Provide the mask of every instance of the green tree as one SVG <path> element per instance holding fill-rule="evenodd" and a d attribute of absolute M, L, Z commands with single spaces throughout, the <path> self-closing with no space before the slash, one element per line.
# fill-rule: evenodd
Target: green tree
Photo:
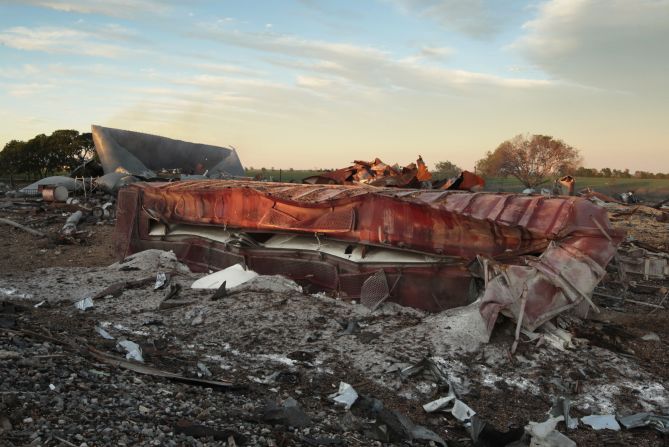
<path fill-rule="evenodd" d="M 78 140 L 80 136 L 79 132 L 75 130 L 57 130 L 47 137 L 43 150 L 43 160 L 44 166 L 49 173 L 70 172 L 77 163 L 79 150 Z"/>
<path fill-rule="evenodd" d="M 48 158 L 48 150 L 46 149 L 48 137 L 44 134 L 39 134 L 26 142 L 24 148 L 24 155 L 22 158 L 22 172 L 27 173 L 33 176 L 44 177 L 47 175 L 49 162 Z"/>
<path fill-rule="evenodd" d="M 581 158 L 578 150 L 559 139 L 544 135 L 524 135 L 520 134 L 513 138 L 502 143 L 493 152 L 489 151 L 484 158 L 477 162 L 477 170 L 486 176 L 512 176 L 516 178 L 524 185 L 529 188 L 535 187 L 547 181 L 550 176 L 559 176 L 573 173 L 580 164 Z"/>
<path fill-rule="evenodd" d="M 590 168 L 580 167 L 575 170 L 574 175 L 578 177 L 598 177 L 599 173 L 597 169 L 593 168 Z"/>
<path fill-rule="evenodd" d="M 449 161 L 441 161 L 435 164 L 435 170 L 432 174 L 437 178 L 442 179 L 455 177 L 459 175 L 462 169 L 453 163 Z"/>
<path fill-rule="evenodd" d="M 23 168 L 24 164 L 23 158 L 25 154 L 24 148 L 26 143 L 18 140 L 12 140 L 6 144 L 0 154 L 0 171 L 2 174 L 9 175 L 11 183 L 13 188 L 13 176 L 21 172 Z"/>

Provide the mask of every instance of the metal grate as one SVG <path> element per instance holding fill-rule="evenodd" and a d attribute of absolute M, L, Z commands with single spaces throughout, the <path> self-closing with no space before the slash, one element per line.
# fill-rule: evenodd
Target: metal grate
<path fill-rule="evenodd" d="M 362 286 L 360 300 L 361 304 L 373 311 L 389 297 L 389 290 L 387 278 L 384 270 L 380 270 L 365 280 Z"/>
<path fill-rule="evenodd" d="M 349 231 L 354 227 L 355 217 L 355 213 L 353 209 L 344 209 L 342 210 L 337 210 L 323 215 L 316 219 L 312 226 L 315 231 Z"/>

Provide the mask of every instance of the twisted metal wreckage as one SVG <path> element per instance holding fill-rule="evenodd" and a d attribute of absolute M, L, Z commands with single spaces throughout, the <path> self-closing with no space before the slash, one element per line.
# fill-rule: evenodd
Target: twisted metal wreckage
<path fill-rule="evenodd" d="M 119 192 L 115 243 L 120 257 L 151 248 L 171 250 L 195 271 L 224 268 L 239 263 L 262 274 L 279 274 L 329 290 L 373 307 L 386 300 L 432 312 L 469 304 L 480 297 L 480 311 L 490 332 L 500 312 L 520 321 L 530 331 L 562 312 L 588 302 L 623 236 L 612 228 L 604 209 L 578 197 L 547 197 L 510 194 L 401 189 L 335 185 L 303 185 L 227 180 L 205 180 L 168 183 L 135 183 Z"/>
<path fill-rule="evenodd" d="M 115 192 L 121 187 L 140 180 L 153 180 L 169 178 L 231 178 L 244 176 L 244 170 L 235 149 L 210 145 L 187 142 L 150 134 L 92 125 L 91 130 L 94 143 L 104 174 L 96 180 L 97 186 L 109 192 Z"/>
<path fill-rule="evenodd" d="M 119 190 L 115 242 L 119 257 L 150 248 L 171 250 L 195 272 L 225 268 L 240 263 L 261 274 L 280 274 L 315 287 L 334 291 L 344 298 L 357 299 L 372 309 L 385 300 L 433 312 L 466 305 L 480 299 L 480 312 L 490 333 L 500 312 L 533 330 L 563 311 L 578 307 L 594 306 L 590 298 L 623 237 L 620 232 L 612 228 L 604 209 L 585 199 L 565 196 L 553 197 L 459 191 L 454 189 L 480 188 L 483 180 L 471 173 L 441 184 L 433 184 L 422 159 L 404 168 L 392 167 L 377 159 L 305 180 L 306 184 L 271 183 L 242 180 L 219 180 L 243 175 L 243 168 L 234 149 L 194 144 L 151 135 L 93 126 L 94 141 L 104 168 L 114 187 L 142 179 L 155 181 L 129 184 Z M 155 172 L 165 168 L 179 171 L 181 182 L 163 182 Z M 416 184 L 428 185 L 429 189 L 405 189 Z"/>

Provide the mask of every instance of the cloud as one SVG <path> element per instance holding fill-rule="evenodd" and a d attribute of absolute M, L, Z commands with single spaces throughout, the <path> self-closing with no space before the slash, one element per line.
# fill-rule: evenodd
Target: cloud
<path fill-rule="evenodd" d="M 170 7 L 166 1 L 152 0 L 22 0 L 13 2 L 24 5 L 27 4 L 35 6 L 67 12 L 74 12 L 86 14 L 100 14 L 114 17 L 133 18 L 139 13 L 163 14 L 167 12 Z"/>
<path fill-rule="evenodd" d="M 0 32 L 0 44 L 16 49 L 30 51 L 40 51 L 50 53 L 67 53 L 108 58 L 116 58 L 134 51 L 112 44 L 107 43 L 99 38 L 94 34 L 69 28 L 55 27 L 41 27 L 37 28 L 13 27 Z"/>
<path fill-rule="evenodd" d="M 445 47 L 422 47 L 420 51 L 420 56 L 425 58 L 436 59 L 445 59 L 451 56 L 457 52 L 453 48 Z"/>
<path fill-rule="evenodd" d="M 488 38 L 501 30 L 501 21 L 492 14 L 490 2 L 483 0 L 388 0 L 405 13 L 414 15 L 422 19 L 433 20 L 446 29 L 459 32 L 474 38 Z"/>
<path fill-rule="evenodd" d="M 448 47 L 441 47 L 423 46 L 417 53 L 411 56 L 404 58 L 403 61 L 413 63 L 417 63 L 425 61 L 438 62 L 443 62 L 448 60 L 456 53 L 455 49 Z"/>
<path fill-rule="evenodd" d="M 10 96 L 19 97 L 25 97 L 29 96 L 40 95 L 54 87 L 52 84 L 46 83 L 22 83 L 18 84 L 11 84 L 6 86 L 6 91 Z"/>
<path fill-rule="evenodd" d="M 317 75 L 321 78 L 334 79 L 347 82 L 352 85 L 373 90 L 386 90 L 403 89 L 434 94 L 450 94 L 472 87 L 494 87 L 527 88 L 544 87 L 550 85 L 550 81 L 518 78 L 505 78 L 493 75 L 462 70 L 455 70 L 424 63 L 423 58 L 412 57 L 403 59 L 394 58 L 391 53 L 369 46 L 361 46 L 345 43 L 303 39 L 296 36 L 272 33 L 255 33 L 228 30 L 220 27 L 203 24 L 198 31 L 192 31 L 191 36 L 212 40 L 217 42 L 267 53 L 272 55 L 271 63 L 302 72 L 298 75 Z M 444 56 L 451 50 L 443 48 L 431 48 L 426 51 L 434 56 L 440 53 Z"/>
<path fill-rule="evenodd" d="M 329 79 L 322 78 L 310 76 L 305 76 L 299 75 L 296 80 L 296 85 L 300 87 L 310 88 L 317 89 L 330 86 L 333 84 L 333 80 Z"/>
<path fill-rule="evenodd" d="M 635 92 L 653 92 L 665 94 L 669 85 L 669 58 L 666 53 L 669 40 L 669 0 L 550 0 L 540 7 L 537 17 L 524 25 L 527 34 L 513 44 L 512 48 L 520 52 L 532 63 L 553 77 L 594 87 Z"/>
<path fill-rule="evenodd" d="M 224 63 L 207 62 L 205 63 L 194 63 L 193 66 L 199 69 L 214 73 L 220 73 L 241 75 L 256 76 L 260 76 L 267 73 L 265 73 L 259 70 L 255 70 L 244 66 Z"/>

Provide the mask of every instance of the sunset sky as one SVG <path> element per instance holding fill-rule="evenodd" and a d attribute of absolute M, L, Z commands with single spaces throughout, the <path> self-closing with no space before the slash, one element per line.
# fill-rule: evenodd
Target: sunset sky
<path fill-rule="evenodd" d="M 92 123 L 236 148 L 245 167 L 341 168 L 353 160 L 378 158 L 407 165 L 420 153 L 429 165 L 447 159 L 469 170 L 484 153 L 519 133 L 541 133 L 558 137 L 581 150 L 585 166 L 669 172 L 669 0 L 557 0 L 541 1 L 447 0 L 302 0 L 268 1 L 235 0 L 178 2 L 174 0 L 0 0 L 0 148 L 10 139 L 24 139 L 64 127 L 88 132 Z"/>

